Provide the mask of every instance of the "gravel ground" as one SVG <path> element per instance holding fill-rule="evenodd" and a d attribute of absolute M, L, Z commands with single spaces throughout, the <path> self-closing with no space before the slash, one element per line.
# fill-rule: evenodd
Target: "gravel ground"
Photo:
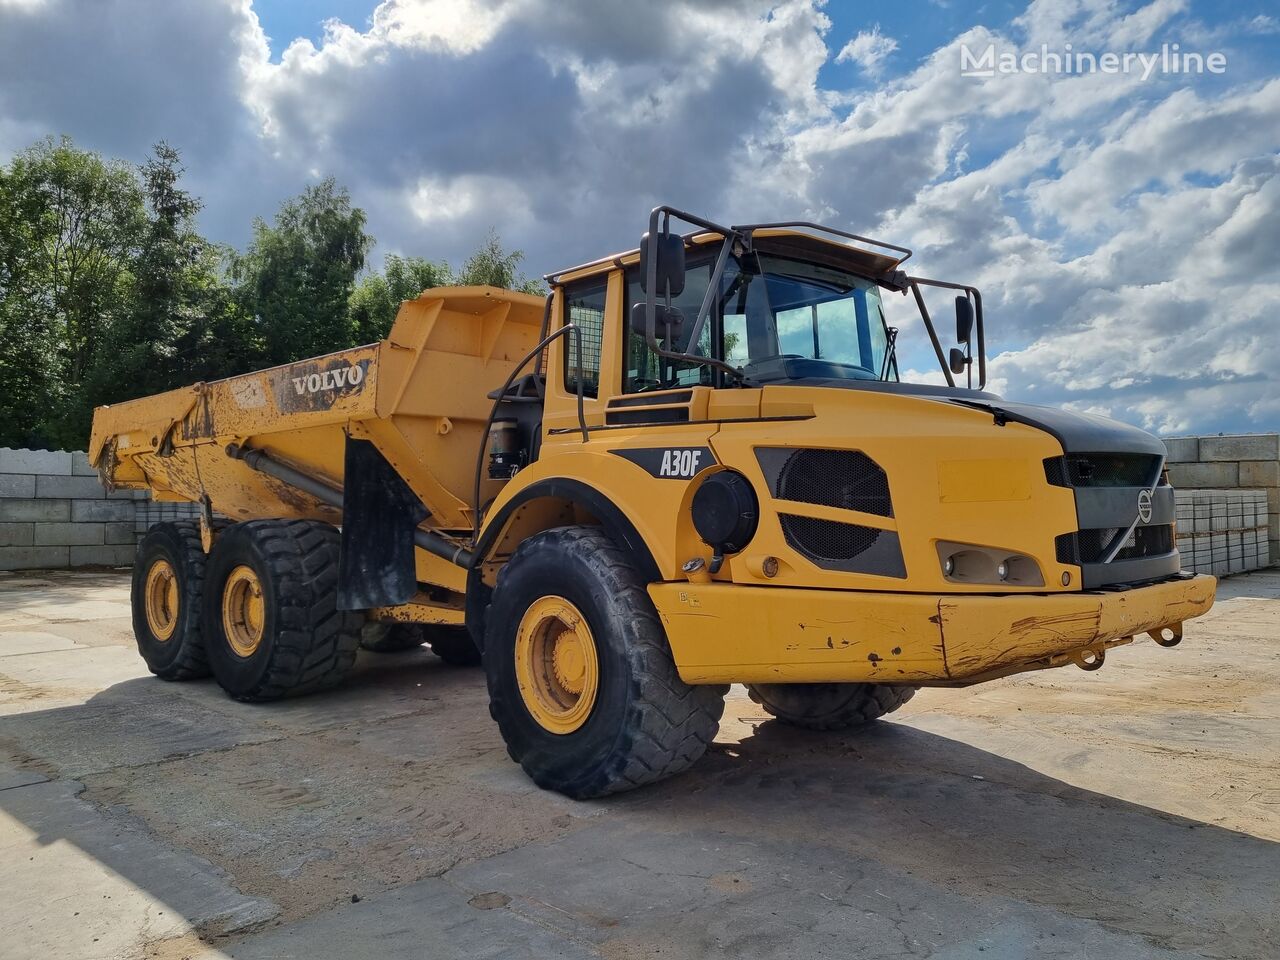
<path fill-rule="evenodd" d="M 960 690 L 925 690 L 890 720 L 856 733 L 810 734 L 778 726 L 734 687 L 719 739 L 695 771 L 656 787 L 598 802 L 578 803 L 535 789 L 509 760 L 487 712 L 482 674 L 448 667 L 425 652 L 362 656 L 355 678 L 333 693 L 268 705 L 234 704 L 210 681 L 172 685 L 150 678 L 133 648 L 125 573 L 0 574 L 0 955 L 8 958 L 439 958 L 443 957 L 768 958 L 1280 957 L 1280 858 L 1280 570 L 1224 581 L 1218 605 L 1171 651 L 1146 642 L 1113 651 L 1103 671 L 1054 670 Z"/>

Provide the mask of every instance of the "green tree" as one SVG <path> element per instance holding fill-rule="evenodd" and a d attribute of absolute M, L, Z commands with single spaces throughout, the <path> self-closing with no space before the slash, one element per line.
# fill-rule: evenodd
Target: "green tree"
<path fill-rule="evenodd" d="M 423 290 L 452 284 L 452 276 L 448 263 L 431 261 L 418 257 L 403 257 L 392 254 L 385 257 L 383 272 L 370 274 L 361 279 L 352 293 L 349 303 L 349 309 L 357 340 L 362 343 L 372 342 L 387 336 L 402 301 L 417 298 Z"/>
<path fill-rule="evenodd" d="M 44 445 L 82 446 L 91 414 L 84 393 L 85 382 L 103 345 L 103 334 L 127 307 L 131 265 L 146 218 L 143 196 L 132 166 L 80 150 L 66 138 L 43 140 L 14 158 L 0 183 L 5 196 L 0 209 L 5 284 L 0 290 L 0 316 L 5 344 L 0 350 L 5 401 L 0 418 L 5 442 Z"/>
<path fill-rule="evenodd" d="M 241 302 L 254 319 L 268 363 L 282 363 L 355 345 L 357 331 L 348 304 L 372 241 L 365 231 L 365 211 L 353 206 L 349 193 L 329 178 L 283 204 L 272 226 L 259 219 L 254 222 L 254 237 L 248 250 L 235 261 L 233 273 L 239 287 Z"/>
<path fill-rule="evenodd" d="M 539 295 L 546 293 L 541 280 L 527 278 L 517 270 L 524 257 L 523 251 L 505 251 L 496 232 L 491 229 L 482 245 L 465 263 L 455 282 L 460 286 L 489 285 Z"/>
<path fill-rule="evenodd" d="M 210 293 L 220 286 L 216 254 L 195 228 L 195 219 L 203 204 L 178 185 L 183 171 L 178 151 L 162 141 L 140 171 L 148 211 L 130 267 L 131 281 L 127 308 L 109 325 L 103 337 L 107 349 L 98 352 L 86 391 L 92 403 L 116 402 L 169 389 L 184 382 L 189 363 L 179 345 L 189 340 L 190 331 L 204 322 Z"/>

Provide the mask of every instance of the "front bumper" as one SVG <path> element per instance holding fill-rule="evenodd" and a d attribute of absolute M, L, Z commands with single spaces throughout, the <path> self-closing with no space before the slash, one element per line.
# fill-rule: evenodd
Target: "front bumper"
<path fill-rule="evenodd" d="M 963 685 L 1023 671 L 1080 662 L 1084 652 L 1096 653 L 1145 633 L 1176 627 L 1209 611 L 1214 601 L 1216 578 L 1201 575 L 1117 591 L 1007 595 L 879 593 L 713 583 L 672 582 L 651 584 L 648 590 L 662 619 L 679 673 L 688 683 L 821 682 L 871 682 L 925 685 Z"/>

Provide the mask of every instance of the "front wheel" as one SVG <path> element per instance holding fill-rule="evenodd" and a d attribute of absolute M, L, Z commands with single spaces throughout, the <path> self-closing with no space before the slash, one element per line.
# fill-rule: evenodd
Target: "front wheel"
<path fill-rule="evenodd" d="M 911 699 L 918 688 L 910 686 L 860 683 L 798 683 L 794 684 L 747 684 L 749 696 L 779 721 L 790 725 L 813 730 L 836 730 L 862 725 L 895 711 Z"/>
<path fill-rule="evenodd" d="M 490 696 L 490 711 L 499 726 L 511 756 L 539 786 L 581 800 L 638 787 L 683 771 L 700 758 L 717 732 L 727 686 L 688 686 L 679 677 L 663 631 L 641 575 L 622 550 L 595 527 L 566 527 L 543 532 L 523 542 L 500 572 L 488 614 L 483 656 Z"/>

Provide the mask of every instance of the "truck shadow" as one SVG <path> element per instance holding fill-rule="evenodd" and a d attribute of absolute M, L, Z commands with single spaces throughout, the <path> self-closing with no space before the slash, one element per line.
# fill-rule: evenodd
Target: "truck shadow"
<path fill-rule="evenodd" d="M 819 846 L 838 853 L 854 878 L 863 862 L 969 896 L 1038 904 L 1146 937 L 1158 945 L 1205 950 L 1216 956 L 1278 956 L 1280 941 L 1274 927 L 1280 845 L 1248 834 L 1179 816 L 1073 785 L 962 741 L 913 728 L 909 721 L 884 722 L 852 734 L 813 734 L 764 721 L 738 740 L 718 741 L 692 772 L 647 789 L 579 806 L 531 787 L 510 761 L 487 713 L 481 672 L 449 669 L 422 653 L 363 658 L 361 668 L 341 691 L 264 706 L 233 704 L 207 683 L 175 685 L 142 678 L 120 683 L 79 704 L 0 718 L 0 744 L 23 769 L 53 777 L 50 783 L 0 789 L 0 811 L 32 831 L 42 847 L 65 840 L 207 933 L 242 931 L 271 912 L 270 902 L 292 881 L 281 873 L 264 886 L 260 873 L 242 872 L 237 847 L 251 831 L 266 850 L 283 843 L 291 796 L 273 818 L 243 824 L 238 806 L 190 822 L 167 815 L 154 791 L 176 789 L 164 771 L 171 765 L 199 763 L 206 791 L 221 777 L 237 777 L 236 753 L 251 750 L 274 765 L 261 775 L 303 792 L 308 842 L 331 855 L 332 897 L 315 899 L 304 913 L 329 907 L 348 894 L 341 875 L 347 863 L 361 862 L 363 890 L 388 889 L 415 879 L 400 862 L 382 878 L 358 848 L 383 831 L 398 844 L 455 844 L 440 862 L 463 863 L 504 851 L 488 839 L 494 817 L 504 817 L 505 850 L 531 843 L 556 844 L 578 828 L 615 831 L 619 858 L 634 835 L 678 844 L 694 833 L 754 847 L 765 870 L 785 852 Z M 216 868 L 228 902 L 210 905 L 206 886 L 174 882 L 174 866 L 158 865 L 170 847 L 182 851 L 193 835 Z M 470 802 L 450 810 L 448 838 L 426 816 L 441 799 L 423 786 L 447 763 L 440 789 Z M 351 831 L 351 798 L 367 796 L 358 838 Z M 112 789 L 77 795 L 80 781 L 110 777 Z M 121 828 L 134 831 L 152 848 L 120 841 Z M 322 740 L 300 760 L 299 744 L 314 735 Z M 668 907 L 673 918 L 686 909 L 673 891 Z M 232 887 L 260 901 L 240 903 Z M 420 763 L 421 778 L 403 772 Z"/>

